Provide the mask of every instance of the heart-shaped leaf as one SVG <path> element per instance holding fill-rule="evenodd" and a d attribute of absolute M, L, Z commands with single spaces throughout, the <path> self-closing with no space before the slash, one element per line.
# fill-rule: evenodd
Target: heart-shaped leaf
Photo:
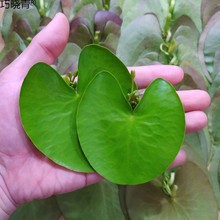
<path fill-rule="evenodd" d="M 20 95 L 20 113 L 23 126 L 27 134 L 35 146 L 48 157 L 57 163 L 65 167 L 78 171 L 89 172 L 93 171 L 84 156 L 79 144 L 76 129 L 75 115 L 78 104 L 79 98 L 73 89 L 67 85 L 59 74 L 52 68 L 46 64 L 42 63 L 38 63 L 31 68 L 23 83 Z"/>
<path fill-rule="evenodd" d="M 126 94 L 130 91 L 131 83 L 130 75 L 127 69 L 121 61 L 108 50 L 103 47 L 96 45 L 91 45 L 86 47 L 85 47 L 80 55 L 79 74 L 79 80 L 77 89 L 77 93 L 65 83 L 61 76 L 56 71 L 46 64 L 42 63 L 39 63 L 32 67 L 23 83 L 20 96 L 20 108 L 22 123 L 27 134 L 37 148 L 53 161 L 63 166 L 76 171 L 87 172 L 93 171 L 83 155 L 78 139 L 76 127 L 76 109 L 83 93 L 84 89 L 91 80 L 100 70 L 104 69 L 108 70 L 112 69 L 112 72 L 122 85 Z"/>
<path fill-rule="evenodd" d="M 83 49 L 80 55 L 79 60 L 78 69 L 79 73 L 78 80 L 78 85 L 77 89 L 78 93 L 83 94 L 83 93 L 88 85 L 88 84 L 95 76 L 98 72 L 103 71 L 107 71 L 112 73 L 120 83 L 120 84 L 125 95 L 126 95 L 130 92 L 131 88 L 131 78 L 126 66 L 112 53 L 110 51 L 103 47 L 98 45 L 89 45 Z"/>
<path fill-rule="evenodd" d="M 208 179 L 201 169 L 192 162 L 187 162 L 183 167 L 176 175 L 175 185 L 179 188 L 177 189 L 176 196 L 172 198 L 163 193 L 162 188 L 158 186 L 158 182 L 155 180 L 146 184 L 135 186 L 130 186 L 126 187 L 126 202 L 127 208 L 129 215 L 129 219 L 136 220 L 148 219 L 152 220 L 156 220 L 160 219 L 167 220 L 175 219 L 182 220 L 190 219 L 195 220 L 204 219 L 217 219 L 218 214 L 217 209 L 216 200 L 211 187 Z"/>
<path fill-rule="evenodd" d="M 104 72 L 100 72 L 88 86 L 79 104 L 77 112 L 77 126 L 78 134 L 82 149 L 91 165 L 96 171 L 107 179 L 115 183 L 122 184 L 137 184 L 146 182 L 158 176 L 169 166 L 176 156 L 179 150 L 183 140 L 185 128 L 184 111 L 180 100 L 173 87 L 168 83 L 162 79 L 158 79 L 149 86 L 140 102 L 133 111 L 122 91 L 120 86 L 115 78 L 110 73 Z"/>
<path fill-rule="evenodd" d="M 119 58 L 127 65 L 133 66 L 134 64 L 138 62 L 139 58 L 139 57 L 143 57 L 142 54 L 148 52 L 154 52 L 159 53 L 160 51 L 160 45 L 162 42 L 162 35 L 160 26 L 158 20 L 156 16 L 152 14 L 146 14 L 135 19 L 130 23 L 125 27 L 127 28 L 122 29 L 121 34 L 118 45 L 117 51 L 116 53 Z M 148 24 L 150 25 L 145 25 Z"/>
<path fill-rule="evenodd" d="M 96 219 L 105 220 L 125 220 L 119 203 L 118 190 L 118 186 L 107 181 L 103 181 L 101 182 L 67 194 L 57 196 L 57 203 L 65 218 L 69 220 L 98 220 Z"/>
<path fill-rule="evenodd" d="M 196 26 L 199 31 L 202 29 L 201 18 L 200 11 L 201 10 L 197 10 L 198 8 L 200 9 L 201 3 L 202 0 L 193 1 L 189 0 L 177 0 L 179 1 L 175 1 L 174 14 L 174 18 L 172 19 L 176 20 L 180 17 L 184 15 L 185 15 L 192 19 Z"/>
<path fill-rule="evenodd" d="M 33 220 L 37 220 L 42 219 L 40 220 L 45 220 L 52 219 L 50 220 L 56 219 L 60 219 L 62 213 L 57 203 L 55 195 L 51 197 L 46 199 L 38 200 L 34 200 L 28 203 L 26 203 L 18 207 L 14 213 L 10 216 L 10 220 L 27 220 L 31 219 Z"/>
<path fill-rule="evenodd" d="M 130 0 L 125 0 L 122 9 L 123 20 L 122 29 L 126 28 L 127 26 L 128 25 L 137 18 L 137 17 L 142 16 L 148 13 L 152 13 L 153 14 L 157 17 L 161 27 L 163 27 L 165 23 L 165 19 L 167 14 L 168 4 L 169 4 L 168 1 L 160 0 L 154 1 L 156 0 L 149 0 L 145 1 L 145 0 L 138 1 Z M 149 25 L 151 25 L 151 23 L 146 23 Z M 139 28 L 137 27 L 136 27 L 135 30 Z"/>

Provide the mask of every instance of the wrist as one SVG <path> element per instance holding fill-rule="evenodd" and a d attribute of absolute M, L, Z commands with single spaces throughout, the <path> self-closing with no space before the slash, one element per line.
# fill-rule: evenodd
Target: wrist
<path fill-rule="evenodd" d="M 12 201 L 12 200 L 8 191 L 7 188 L 6 184 L 5 184 L 3 179 L 1 175 L 0 176 L 0 219 L 3 220 L 8 220 L 10 216 L 15 210 L 16 208 Z"/>

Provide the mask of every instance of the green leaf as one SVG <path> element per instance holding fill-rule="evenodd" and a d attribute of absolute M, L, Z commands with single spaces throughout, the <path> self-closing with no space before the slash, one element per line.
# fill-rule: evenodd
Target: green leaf
<path fill-rule="evenodd" d="M 107 22 L 108 22 L 112 21 L 111 22 L 118 25 L 119 26 L 121 26 L 122 20 L 118 15 L 110 11 L 106 11 L 102 10 L 103 11 L 97 11 L 96 15 L 95 13 L 94 23 L 95 21 L 95 26 L 96 30 L 98 30 L 102 32 L 103 32 L 107 24 Z M 114 31 L 114 29 L 111 30 Z"/>
<path fill-rule="evenodd" d="M 212 16 L 205 27 L 200 37 L 199 48 L 199 53 L 200 59 L 204 69 L 206 70 L 206 74 L 211 78 L 210 81 L 214 81 L 213 80 L 216 74 L 214 71 L 214 61 L 216 52 L 220 46 L 220 30 L 219 32 L 220 26 L 220 12 L 218 12 Z"/>
<path fill-rule="evenodd" d="M 201 9 L 201 18 L 203 26 L 204 28 L 205 26 L 209 20 L 214 14 L 220 10 L 219 0 L 211 0 L 213 1 L 207 0 L 202 0 Z"/>
<path fill-rule="evenodd" d="M 9 51 L 4 48 L 1 52 L 0 61 L 0 71 L 1 71 L 10 64 L 13 60 L 17 58 L 19 54 L 18 54 L 16 50 L 13 49 Z"/>
<path fill-rule="evenodd" d="M 131 78 L 126 66 L 112 53 L 107 49 L 101 46 L 97 45 L 89 45 L 83 49 L 80 55 L 79 60 L 78 70 L 79 72 L 78 81 L 78 85 L 77 90 L 79 94 L 83 94 L 88 84 L 94 77 L 98 72 L 103 71 L 107 71 L 112 73 L 116 78 L 119 82 L 125 95 L 126 95 L 130 92 L 131 88 Z"/>
<path fill-rule="evenodd" d="M 208 84 L 205 76 L 203 73 L 202 67 L 199 59 L 198 52 L 198 46 L 197 48 L 198 41 L 198 37 L 199 37 L 198 33 L 194 28 L 193 30 L 192 25 L 188 26 L 182 25 L 177 28 L 173 37 L 173 38 L 177 43 L 178 47 L 177 48 L 177 57 L 179 64 L 179 65 L 184 71 L 188 77 L 187 78 L 186 82 L 182 82 L 193 88 L 206 89 L 207 89 Z"/>
<path fill-rule="evenodd" d="M 120 26 L 117 24 L 111 21 L 108 21 L 104 29 L 103 33 L 101 33 L 101 38 L 99 44 L 102 45 L 107 48 L 115 54 L 117 48 L 120 35 Z"/>
<path fill-rule="evenodd" d="M 209 88 L 209 93 L 211 97 L 213 97 L 215 93 L 220 86 L 220 61 L 219 63 L 220 57 L 220 46 L 216 51 L 214 61 L 214 69 L 213 80 L 211 86 Z"/>
<path fill-rule="evenodd" d="M 88 44 L 91 44 L 93 40 L 93 37 L 87 25 L 88 25 L 87 21 L 83 18 L 79 17 L 75 17 L 70 23 L 70 32 L 69 41 L 74 43 L 78 45 L 78 46 L 82 48 Z"/>
<path fill-rule="evenodd" d="M 212 143 L 216 146 L 220 146 L 220 119 L 219 115 L 220 109 L 220 89 L 219 87 L 215 94 L 213 98 L 212 97 L 212 102 L 210 107 L 209 110 L 208 114 L 209 118 L 209 132 L 211 133 L 212 139 Z"/>
<path fill-rule="evenodd" d="M 69 20 L 71 20 L 74 16 L 74 10 L 75 2 L 74 2 L 71 0 L 61 0 L 60 3 L 61 1 L 61 5 L 63 13 L 64 13 Z"/>
<path fill-rule="evenodd" d="M 111 11 L 119 15 L 121 15 L 122 11 L 123 3 L 124 5 L 125 0 L 111 0 L 110 2 L 109 11 Z"/>
<path fill-rule="evenodd" d="M 16 32 L 11 32 L 9 36 L 10 41 L 8 41 L 3 49 L 0 54 L 0 70 L 4 69 L 4 68 L 12 62 L 26 47 L 23 41 Z"/>
<path fill-rule="evenodd" d="M 47 199 L 41 200 L 35 200 L 31 202 L 25 204 L 17 208 L 10 218 L 10 220 L 31 220 L 29 219 L 36 220 L 40 220 L 38 219 L 45 220 L 54 220 L 59 218 L 62 214 L 56 201 L 56 196 L 55 198 L 54 196 Z"/>
<path fill-rule="evenodd" d="M 61 8 L 61 4 L 60 0 L 44 0 L 46 9 L 47 13 L 46 11 L 46 16 L 52 18 L 57 14 L 57 13 L 62 11 Z"/>
<path fill-rule="evenodd" d="M 103 8 L 103 1 L 101 0 L 82 0 L 84 1 L 80 0 L 76 0 L 75 7 L 74 6 L 74 10 L 77 14 L 84 6 L 91 4 L 95 5 L 99 10 L 102 10 Z"/>
<path fill-rule="evenodd" d="M 112 54 L 109 50 L 97 45 L 92 45 L 84 48 L 80 56 L 79 66 L 78 87 L 78 95 L 73 89 L 69 87 L 54 69 L 47 65 L 42 63 L 37 64 L 31 68 L 23 83 L 20 96 L 20 112 L 23 126 L 27 134 L 36 147 L 48 157 L 55 162 L 65 167 L 72 169 L 76 171 L 87 172 L 93 171 L 82 153 L 78 139 L 76 127 L 76 109 L 86 86 L 101 69 L 112 70 L 116 78 L 121 82 L 126 94 L 130 91 L 131 83 L 130 75 L 127 69 L 119 59 Z"/>
<path fill-rule="evenodd" d="M 212 147 L 213 149 L 213 155 L 208 167 L 209 169 L 210 177 L 213 190 L 218 203 L 218 207 L 220 210 L 220 148 L 219 144 L 218 146 L 213 145 Z"/>
<path fill-rule="evenodd" d="M 167 16 L 168 5 L 168 1 L 160 0 L 154 1 L 156 0 L 147 0 L 149 1 L 141 0 L 137 1 L 131 0 L 125 0 L 122 9 L 122 16 L 123 20 L 122 29 L 126 28 L 127 26 L 137 18 L 146 14 L 149 13 L 155 14 L 155 15 L 159 21 L 161 27 L 163 27 L 165 22 L 166 14 Z M 148 26 L 152 24 L 150 23 L 146 23 L 142 25 Z M 138 28 L 136 27 L 134 30 L 135 30 Z M 139 26 L 141 24 L 140 22 Z"/>
<path fill-rule="evenodd" d="M 206 165 L 207 167 L 209 159 L 212 157 L 211 144 L 210 140 L 210 136 L 206 127 L 205 129 L 204 129 L 200 131 L 188 134 L 185 136 L 185 140 L 186 144 L 190 146 L 191 150 L 191 151 L 195 151 L 204 162 Z"/>
<path fill-rule="evenodd" d="M 141 66 L 152 65 L 159 64 L 161 63 L 157 62 L 159 54 L 156 52 L 143 51 L 140 55 L 138 59 L 134 64 L 134 66 Z"/>
<path fill-rule="evenodd" d="M 72 73 L 76 71 L 77 71 L 78 67 L 78 61 L 79 55 L 81 51 L 81 48 L 75 44 L 73 43 L 67 43 L 67 44 L 64 50 L 61 54 L 58 59 L 57 68 L 57 72 L 59 72 L 61 74 L 65 74 L 70 72 L 71 71 Z"/>
<path fill-rule="evenodd" d="M 198 38 L 200 34 L 196 26 L 192 20 L 192 19 L 185 15 L 184 15 L 175 20 L 175 21 L 172 26 L 172 33 L 175 33 L 179 27 L 180 29 L 180 33 L 178 34 L 183 34 L 183 35 L 188 37 L 193 40 L 193 42 L 197 47 L 198 39 Z M 185 29 L 184 31 L 184 26 L 186 29 L 186 27 L 190 28 L 189 32 L 188 33 Z"/>
<path fill-rule="evenodd" d="M 103 182 L 81 189 L 71 193 L 57 196 L 57 200 L 59 207 L 63 214 L 66 219 L 71 220 L 95 220 L 99 219 L 106 220 L 124 220 L 123 214 L 120 207 L 118 193 L 118 189 L 117 185 L 112 184 L 104 180 Z"/>
<path fill-rule="evenodd" d="M 57 163 L 65 167 L 78 171 L 89 172 L 93 171 L 82 153 L 78 140 L 76 129 L 75 115 L 79 99 L 74 90 L 67 85 L 59 74 L 52 68 L 46 64 L 42 63 L 38 63 L 31 68 L 23 82 L 20 95 L 20 113 L 23 126 L 27 134 L 35 146 L 48 157 Z"/>
<path fill-rule="evenodd" d="M 8 35 L 10 34 L 12 22 L 13 14 L 13 10 L 11 9 L 7 9 L 9 10 L 5 10 L 1 20 L 0 23 L 1 23 L 0 27 L 1 33 L 4 39 L 7 39 Z"/>
<path fill-rule="evenodd" d="M 175 158 L 179 150 L 183 140 L 185 129 L 184 111 L 180 100 L 173 87 L 168 83 L 160 78 L 149 86 L 140 102 L 133 111 L 130 105 L 124 95 L 116 79 L 111 74 L 101 71 L 89 85 L 80 102 L 77 112 L 77 126 L 78 134 L 82 149 L 91 165 L 97 172 L 108 180 L 120 184 L 139 184 L 150 180 L 160 175 L 171 163 Z"/>
<path fill-rule="evenodd" d="M 159 53 L 160 51 L 160 45 L 162 42 L 161 31 L 157 18 L 152 14 L 148 14 L 143 16 L 138 17 L 128 24 L 126 28 L 122 29 L 120 37 L 116 54 L 125 64 L 125 65 L 132 66 L 136 63 L 137 63 L 140 57 L 143 58 L 142 53 L 151 52 L 155 52 Z"/>
<path fill-rule="evenodd" d="M 190 0 L 176 0 L 175 3 L 174 11 L 173 16 L 174 14 L 173 20 L 177 20 L 179 18 L 184 15 L 188 16 L 195 24 L 198 30 L 201 31 L 202 29 L 200 10 L 199 10 L 201 6 L 201 1 L 203 0 L 198 0 L 194 1 Z"/>
<path fill-rule="evenodd" d="M 5 10 L 2 23 L 2 29 L 1 29 L 4 39 L 7 39 L 10 34 L 16 26 L 18 21 L 23 21 L 27 22 L 32 33 L 35 34 L 38 30 L 38 29 L 40 22 L 40 16 L 36 8 L 35 7 L 31 7 L 28 9 L 18 9 L 14 10 L 10 9 Z"/>
<path fill-rule="evenodd" d="M 94 19 L 95 15 L 98 10 L 97 5 L 95 4 L 88 4 L 81 8 L 79 12 L 77 13 L 76 17 L 80 17 L 86 20 L 87 25 L 89 30 L 92 35 L 94 35 Z"/>
<path fill-rule="evenodd" d="M 178 187 L 176 196 L 172 198 L 168 196 L 163 192 L 161 187 L 156 180 L 142 185 L 134 186 L 127 186 L 126 193 L 126 202 L 129 215 L 131 220 L 140 220 L 144 219 L 148 220 L 157 220 L 161 219 L 165 220 L 178 219 L 178 220 L 195 219 L 205 220 L 208 219 L 213 220 L 218 218 L 218 212 L 215 197 L 214 195 L 208 179 L 204 173 L 192 162 L 188 162 L 177 172 L 176 176 L 175 183 Z"/>
<path fill-rule="evenodd" d="M 198 145 L 196 147 L 194 144 L 195 143 L 198 141 L 198 142 L 199 145 L 200 144 L 199 141 L 201 141 L 205 139 L 198 137 L 197 136 L 192 136 L 192 143 L 189 144 L 189 141 L 185 142 L 184 143 L 182 147 L 182 148 L 185 152 L 187 157 L 187 161 L 191 161 L 192 162 L 202 170 L 207 177 L 209 177 L 209 172 L 207 168 L 208 164 L 208 160 L 211 158 L 204 158 L 204 155 L 202 154 L 201 153 L 202 150 L 201 149 L 197 149 L 197 147 L 199 148 L 203 148 L 206 143 L 205 144 L 204 143 L 202 147 Z M 199 138 L 202 140 L 197 140 L 197 138 Z M 195 138 L 195 140 L 194 142 L 193 137 Z M 207 151 L 210 149 L 206 149 Z M 205 147 L 207 147 L 206 145 Z"/>

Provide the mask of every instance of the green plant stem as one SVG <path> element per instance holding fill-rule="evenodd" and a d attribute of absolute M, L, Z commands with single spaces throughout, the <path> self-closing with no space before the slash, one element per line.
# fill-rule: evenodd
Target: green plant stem
<path fill-rule="evenodd" d="M 131 105 L 132 109 L 136 109 L 135 108 L 137 105 L 140 99 L 140 94 L 138 90 L 135 90 L 135 71 L 133 70 L 131 70 L 131 93 L 128 94 L 128 99 Z"/>
<path fill-rule="evenodd" d="M 100 40 L 100 33 L 102 32 L 98 31 L 95 31 L 93 42 L 95 44 L 99 44 Z"/>
<path fill-rule="evenodd" d="M 129 215 L 128 210 L 126 203 L 126 186 L 122 185 L 118 185 L 118 190 L 119 200 L 122 211 L 125 218 L 125 220 L 131 220 Z"/>
<path fill-rule="evenodd" d="M 178 187 L 175 183 L 175 178 L 177 170 L 170 170 L 172 171 L 167 171 L 163 174 L 162 179 L 162 184 L 163 190 L 167 196 L 168 195 L 172 199 L 176 196 L 178 188 Z"/>
<path fill-rule="evenodd" d="M 177 54 L 176 56 L 177 45 L 176 41 L 172 39 L 172 31 L 171 33 L 172 22 L 174 14 L 174 9 L 176 1 L 174 0 L 168 0 L 169 8 L 168 7 L 168 12 L 166 18 L 165 24 L 163 30 L 163 36 L 162 36 L 164 41 L 160 46 L 160 50 L 164 53 L 168 60 L 168 63 L 171 65 L 177 65 L 178 63 Z"/>
<path fill-rule="evenodd" d="M 45 17 L 46 16 L 45 5 L 45 1 L 43 0 L 38 1 L 40 2 L 39 11 L 41 17 Z"/>

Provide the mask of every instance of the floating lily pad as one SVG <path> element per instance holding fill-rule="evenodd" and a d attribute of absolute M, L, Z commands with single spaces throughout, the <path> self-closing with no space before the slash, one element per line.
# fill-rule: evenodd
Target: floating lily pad
<path fill-rule="evenodd" d="M 91 165 L 96 171 L 107 179 L 115 183 L 122 184 L 137 184 L 146 182 L 160 175 L 172 162 L 175 158 L 179 150 L 183 140 L 185 127 L 184 111 L 180 100 L 173 87 L 167 82 L 161 79 L 157 79 L 150 85 L 139 103 L 133 111 L 128 101 L 125 97 L 119 84 L 112 74 L 105 72 L 100 72 L 89 85 L 79 104 L 77 112 L 77 126 L 78 134 L 82 149 Z"/>

